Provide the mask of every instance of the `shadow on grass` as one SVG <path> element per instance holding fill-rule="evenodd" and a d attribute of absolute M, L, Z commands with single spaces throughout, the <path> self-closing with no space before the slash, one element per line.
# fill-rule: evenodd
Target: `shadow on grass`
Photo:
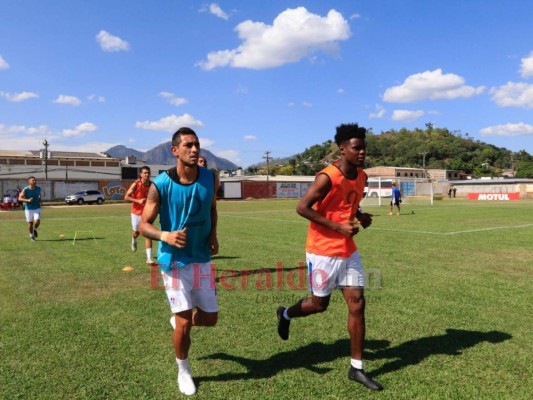
<path fill-rule="evenodd" d="M 373 370 L 369 375 L 376 376 L 396 371 L 408 366 L 418 364 L 430 356 L 439 354 L 456 356 L 461 355 L 463 350 L 473 347 L 482 342 L 499 343 L 511 339 L 511 335 L 503 332 L 495 331 L 484 332 L 453 329 L 447 329 L 444 335 L 425 337 L 405 342 L 397 346 L 379 350 L 376 352 L 365 354 L 365 357 L 370 360 L 381 359 L 394 359 L 376 370 Z"/>
<path fill-rule="evenodd" d="M 406 342 L 394 347 L 388 347 L 390 342 L 386 340 L 367 340 L 365 344 L 365 360 L 388 359 L 392 360 L 376 370 L 370 372 L 369 375 L 376 376 L 396 371 L 409 366 L 418 364 L 428 357 L 436 354 L 453 355 L 460 355 L 464 349 L 473 347 L 482 342 L 499 343 L 512 338 L 509 334 L 497 331 L 488 332 L 447 329 L 444 335 L 425 337 Z M 267 359 L 259 360 L 237 356 L 225 353 L 217 353 L 201 358 L 237 362 L 246 368 L 248 372 L 238 373 L 225 373 L 211 377 L 199 377 L 196 381 L 222 381 L 270 378 L 285 370 L 304 368 L 318 374 L 326 374 L 331 368 L 315 366 L 317 364 L 334 361 L 339 358 L 350 356 L 350 344 L 349 339 L 340 339 L 330 344 L 315 342 L 291 351 L 278 353 Z M 348 362 L 345 370 L 348 371 Z"/>
<path fill-rule="evenodd" d="M 301 270 L 305 272 L 307 271 L 307 267 L 305 265 L 303 266 L 287 268 L 270 268 L 248 269 L 235 270 L 226 268 L 227 269 L 220 269 L 219 273 L 224 275 L 224 279 L 237 278 L 241 278 L 249 276 L 260 275 L 264 277 L 269 276 L 272 280 L 274 276 L 278 278 L 280 274 L 283 281 L 283 276 L 289 272 L 295 270 Z M 218 284 L 221 280 L 221 276 L 218 276 L 215 280 Z M 304 278 L 300 277 L 298 279 L 304 279 L 305 283 L 305 275 Z"/>
<path fill-rule="evenodd" d="M 73 242 L 74 238 L 67 238 L 63 237 L 65 238 L 51 239 L 37 239 L 37 242 L 63 242 L 61 241 Z M 85 238 L 76 238 L 75 240 L 76 242 L 81 241 L 85 241 L 89 240 L 93 241 L 98 240 L 102 240 L 106 238 L 104 237 L 89 237 Z"/>

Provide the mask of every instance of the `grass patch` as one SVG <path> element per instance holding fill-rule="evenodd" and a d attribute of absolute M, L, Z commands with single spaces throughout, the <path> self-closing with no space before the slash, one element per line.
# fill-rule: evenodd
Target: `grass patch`
<path fill-rule="evenodd" d="M 246 399 L 255 398 L 296 399 L 391 398 L 398 399 L 477 398 L 527 399 L 533 391 L 531 316 L 533 253 L 533 202 L 485 204 L 462 201 L 438 202 L 432 206 L 402 205 L 402 215 L 387 216 L 387 206 L 366 208 L 375 215 L 373 226 L 355 236 L 366 271 L 374 271 L 367 292 L 367 328 L 366 369 L 386 387 L 384 393 L 373 393 L 348 380 L 349 344 L 346 328 L 346 307 L 340 294 L 334 292 L 329 310 L 323 314 L 293 321 L 290 341 L 284 342 L 277 337 L 275 311 L 278 304 L 288 305 L 307 294 L 306 290 L 290 288 L 289 275 L 298 283 L 297 265 L 305 261 L 304 247 L 307 222 L 295 214 L 295 200 L 223 202 L 219 202 L 219 231 L 220 253 L 213 261 L 217 267 L 220 316 L 217 327 L 193 330 L 190 357 L 200 399 Z M 169 399 L 179 397 L 171 339 L 170 312 L 163 290 L 151 288 L 151 270 L 145 265 L 142 241 L 138 253 L 131 252 L 129 205 L 106 205 L 99 206 L 45 207 L 38 241 L 30 242 L 22 211 L 0 213 L 0 357 L 0 398 L 13 399 L 133 399 Z M 90 231 L 78 239 L 74 242 L 75 231 Z M 136 268 L 131 272 L 121 271 L 127 265 Z"/>

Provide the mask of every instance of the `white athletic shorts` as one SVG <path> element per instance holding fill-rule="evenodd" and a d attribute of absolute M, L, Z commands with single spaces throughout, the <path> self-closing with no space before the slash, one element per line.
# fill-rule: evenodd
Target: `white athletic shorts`
<path fill-rule="evenodd" d="M 141 215 L 138 215 L 131 213 L 131 222 L 133 231 L 139 231 L 139 225 L 141 221 Z"/>
<path fill-rule="evenodd" d="M 330 295 L 335 288 L 350 287 L 364 287 L 364 272 L 361 260 L 358 251 L 355 251 L 349 258 L 345 258 L 329 256 L 323 256 L 310 253 L 306 253 L 306 257 L 308 269 L 310 289 L 312 294 L 318 297 L 326 297 Z"/>
<path fill-rule="evenodd" d="M 172 313 L 177 313 L 195 308 L 198 308 L 205 312 L 217 312 L 218 308 L 217 295 L 215 283 L 215 278 L 211 269 L 211 263 L 196 263 L 192 264 L 188 264 L 181 268 L 173 267 L 168 271 L 161 271 L 161 272 L 166 293 Z"/>
<path fill-rule="evenodd" d="M 40 208 L 36 209 L 31 210 L 25 209 L 25 214 L 26 220 L 29 224 L 29 222 L 33 222 L 37 220 L 40 220 L 40 212 L 41 212 Z"/>

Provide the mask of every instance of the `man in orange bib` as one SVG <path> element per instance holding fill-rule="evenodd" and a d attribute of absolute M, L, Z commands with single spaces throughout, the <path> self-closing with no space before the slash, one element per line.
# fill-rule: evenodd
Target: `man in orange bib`
<path fill-rule="evenodd" d="M 151 172 L 149 166 L 144 166 L 140 168 L 140 178 L 135 181 L 129 188 L 124 197 L 125 200 L 132 202 L 131 211 L 131 220 L 133 232 L 132 231 L 131 248 L 134 253 L 137 249 L 137 239 L 140 234 L 139 227 L 143 210 L 144 209 L 148 193 L 151 183 L 150 178 Z M 152 258 L 152 241 L 145 237 L 145 244 L 147 260 L 146 263 L 150 265 L 154 264 L 155 262 Z"/>
<path fill-rule="evenodd" d="M 359 232 L 359 225 L 366 229 L 372 222 L 371 215 L 360 210 L 359 204 L 362 199 L 367 177 L 363 169 L 366 153 L 365 137 L 366 129 L 355 124 L 342 124 L 336 128 L 335 141 L 340 151 L 340 159 L 318 173 L 315 180 L 297 206 L 297 213 L 310 221 L 306 244 L 306 255 L 311 293 L 311 297 L 306 297 L 289 308 L 281 307 L 277 308 L 278 334 L 284 340 L 288 339 L 291 319 L 326 311 L 333 289 L 340 288 L 349 310 L 348 321 L 348 329 L 350 337 L 351 363 L 348 377 L 372 390 L 382 390 L 382 386 L 365 373 L 362 360 L 365 332 L 364 272 L 353 236 Z"/>

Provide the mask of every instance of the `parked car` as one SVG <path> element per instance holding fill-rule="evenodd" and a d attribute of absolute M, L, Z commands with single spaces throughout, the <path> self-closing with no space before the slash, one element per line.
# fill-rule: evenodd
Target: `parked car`
<path fill-rule="evenodd" d="M 75 204 L 75 203 L 81 205 L 85 203 L 92 204 L 94 203 L 101 204 L 105 201 L 105 195 L 101 192 L 97 190 L 86 190 L 88 191 L 83 191 L 72 194 L 65 197 L 65 202 L 70 205 Z"/>

